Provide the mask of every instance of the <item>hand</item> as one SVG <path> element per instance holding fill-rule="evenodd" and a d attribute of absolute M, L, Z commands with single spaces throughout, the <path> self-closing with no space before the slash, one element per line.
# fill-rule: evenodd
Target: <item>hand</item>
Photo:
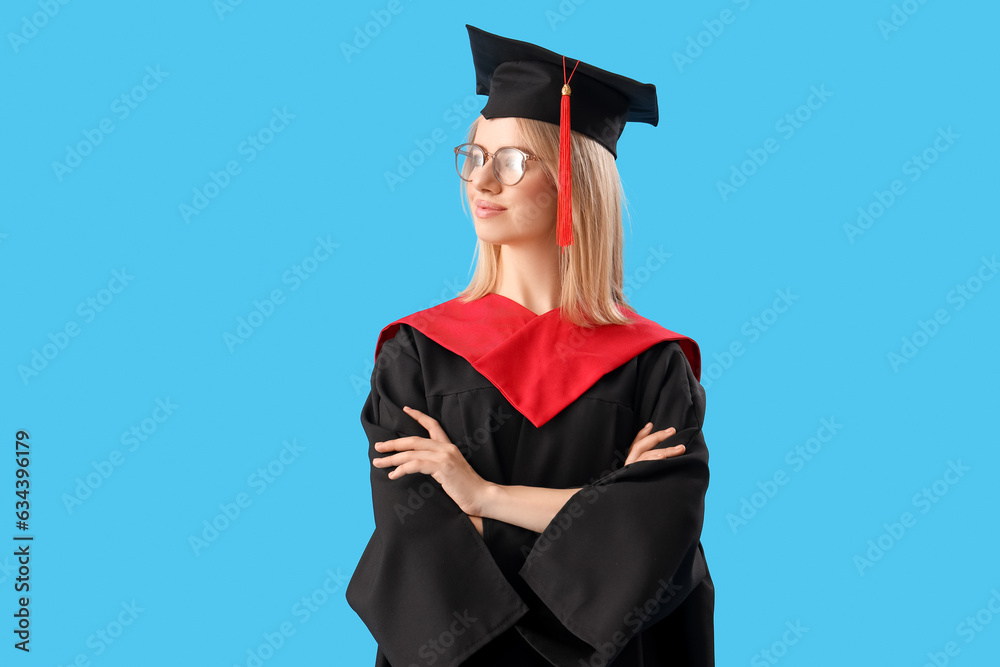
<path fill-rule="evenodd" d="M 429 438 L 411 436 L 375 443 L 374 448 L 380 452 L 394 451 L 398 453 L 372 459 L 376 467 L 395 467 L 388 475 L 391 480 L 411 473 L 423 473 L 432 476 L 465 514 L 480 516 L 485 495 L 492 485 L 475 472 L 457 447 L 453 444 L 435 419 L 413 408 L 403 407 L 404 411 L 428 431 Z"/>
<path fill-rule="evenodd" d="M 675 434 L 676 430 L 672 427 L 660 431 L 652 432 L 652 423 L 649 423 L 640 430 L 633 442 L 624 465 L 640 461 L 660 460 L 684 454 L 685 446 L 681 444 L 672 447 L 661 449 L 652 449 L 658 444 Z"/>

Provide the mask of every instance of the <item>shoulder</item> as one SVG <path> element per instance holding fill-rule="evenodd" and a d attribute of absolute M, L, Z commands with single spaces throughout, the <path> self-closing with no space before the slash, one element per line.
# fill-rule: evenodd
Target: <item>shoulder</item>
<path fill-rule="evenodd" d="M 701 365 L 700 347 L 692 337 L 667 328 L 652 320 L 644 317 L 632 310 L 627 310 L 629 317 L 633 320 L 632 324 L 625 325 L 633 335 L 640 336 L 651 342 L 641 355 L 641 361 L 649 363 L 656 359 L 661 363 L 683 363 L 696 380 L 700 379 Z"/>
<path fill-rule="evenodd" d="M 376 362 L 385 357 L 396 358 L 402 354 L 419 359 L 417 351 L 416 337 L 421 334 L 409 324 L 397 321 L 383 328 L 378 336 L 375 353 Z"/>
<path fill-rule="evenodd" d="M 694 341 L 691 337 L 677 331 L 667 328 L 655 320 L 647 318 L 641 315 L 632 308 L 622 307 L 624 313 L 632 320 L 630 324 L 625 325 L 621 325 L 634 332 L 652 332 L 660 336 L 665 339 L 676 340 L 684 339 L 689 340 L 693 343 Z"/>
<path fill-rule="evenodd" d="M 638 360 L 640 368 L 665 370 L 674 369 L 682 369 L 686 375 L 695 376 L 692 364 L 680 341 L 676 340 L 664 340 L 654 345 L 641 354 Z"/>
<path fill-rule="evenodd" d="M 429 309 L 424 309 L 396 319 L 383 327 L 378 334 L 375 349 L 375 355 L 376 361 L 384 349 L 398 352 L 399 348 L 412 348 L 414 328 L 409 324 L 415 318 L 423 316 Z"/>
<path fill-rule="evenodd" d="M 386 353 L 394 357 L 405 354 L 418 360 L 423 356 L 447 348 L 438 341 L 442 332 L 452 332 L 459 328 L 452 322 L 442 319 L 440 313 L 431 308 L 398 319 L 384 327 L 380 332 L 376 341 L 375 354 L 376 361 Z"/>
<path fill-rule="evenodd" d="M 681 410 L 693 406 L 698 410 L 703 412 L 706 400 L 706 394 L 684 348 L 678 340 L 668 340 L 659 343 L 643 353 L 638 360 L 637 366 L 636 403 L 642 405 L 647 404 L 654 405 L 663 402 L 669 404 L 668 410 Z"/>
<path fill-rule="evenodd" d="M 454 320 L 460 305 L 455 298 L 448 301 L 414 312 L 399 318 L 386 325 L 380 332 L 376 344 L 375 356 L 378 357 L 383 346 L 395 339 L 399 345 L 412 347 L 414 341 L 417 336 L 424 337 L 420 332 L 425 329 L 432 330 L 449 327 L 449 321 Z"/>

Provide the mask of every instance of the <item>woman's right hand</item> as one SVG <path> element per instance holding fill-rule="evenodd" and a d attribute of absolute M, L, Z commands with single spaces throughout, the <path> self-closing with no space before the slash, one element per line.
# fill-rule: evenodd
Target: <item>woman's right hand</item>
<path fill-rule="evenodd" d="M 652 449 L 658 444 L 675 434 L 676 430 L 672 427 L 660 431 L 652 432 L 653 424 L 649 423 L 640 430 L 630 447 L 626 460 L 625 465 L 640 461 L 660 460 L 684 454 L 685 446 L 681 444 L 672 447 L 661 449 Z"/>

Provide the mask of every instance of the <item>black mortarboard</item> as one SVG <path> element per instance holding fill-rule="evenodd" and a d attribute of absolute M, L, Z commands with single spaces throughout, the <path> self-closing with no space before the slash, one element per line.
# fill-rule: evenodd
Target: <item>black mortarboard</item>
<path fill-rule="evenodd" d="M 481 113 L 484 118 L 516 116 L 535 119 L 559 125 L 560 121 L 560 101 L 563 82 L 563 56 L 530 43 L 501 37 L 467 25 L 476 73 L 476 93 L 490 96 Z M 617 157 L 616 144 L 627 122 L 642 122 L 657 126 L 658 112 L 655 86 L 639 82 L 590 65 L 567 57 L 567 67 L 577 67 L 572 79 L 572 111 L 571 129 L 596 140 Z"/>
<path fill-rule="evenodd" d="M 558 54 L 530 43 L 506 38 L 467 25 L 476 73 L 476 93 L 490 97 L 480 114 L 485 118 L 510 117 L 531 118 L 560 126 L 559 205 L 557 235 L 559 246 L 572 245 L 571 187 L 569 130 L 574 130 L 595 140 L 617 158 L 617 142 L 627 122 L 644 122 L 655 126 L 659 120 L 655 85 L 642 83 Z M 572 117 L 569 111 L 572 97 Z"/>

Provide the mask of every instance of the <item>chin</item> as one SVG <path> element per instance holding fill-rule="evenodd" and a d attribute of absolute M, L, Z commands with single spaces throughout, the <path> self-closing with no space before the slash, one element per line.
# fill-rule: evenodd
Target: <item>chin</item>
<path fill-rule="evenodd" d="M 496 244 L 506 244 L 511 240 L 510 235 L 499 225 L 491 225 L 491 220 L 480 220 L 473 215 L 474 226 L 476 234 L 481 241 Z"/>
<path fill-rule="evenodd" d="M 508 236 L 487 231 L 484 231 L 477 229 L 476 234 L 480 241 L 496 245 L 509 245 L 512 240 Z"/>

